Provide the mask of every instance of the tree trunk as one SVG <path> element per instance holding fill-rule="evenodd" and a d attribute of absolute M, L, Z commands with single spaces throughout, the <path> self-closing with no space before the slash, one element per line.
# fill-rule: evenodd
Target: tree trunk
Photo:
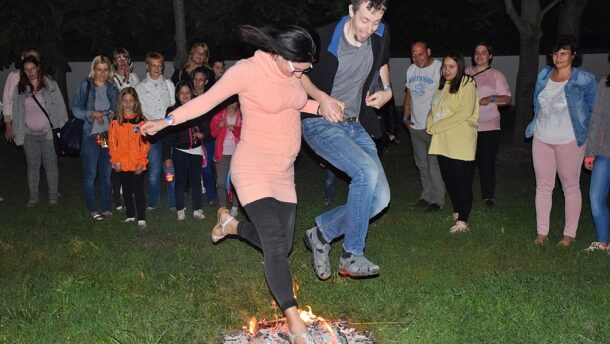
<path fill-rule="evenodd" d="M 176 54 L 174 60 L 173 59 L 175 69 L 181 68 L 186 62 L 188 57 L 187 50 L 186 28 L 186 24 L 184 6 L 184 0 L 173 0 L 174 13 L 175 21 L 175 34 L 174 38 L 176 45 Z"/>
<path fill-rule="evenodd" d="M 62 95 L 67 109 L 71 109 L 72 103 L 68 97 L 67 80 L 67 72 L 71 71 L 70 67 L 66 62 L 65 66 L 59 65 L 53 68 L 52 69 L 52 77 L 57 83 Z"/>
<path fill-rule="evenodd" d="M 534 34 L 532 36 L 526 37 L 522 37 L 520 41 L 520 50 L 519 64 L 515 95 L 515 125 L 513 135 L 513 143 L 517 144 L 521 144 L 525 142 L 525 129 L 532 117 L 533 109 L 533 94 L 538 71 L 539 57 L 539 48 L 540 38 Z"/>
<path fill-rule="evenodd" d="M 589 0 L 564 0 L 560 9 L 559 17 L 557 35 L 571 35 L 579 39 L 581 18 Z"/>
<path fill-rule="evenodd" d="M 513 143 L 518 144 L 524 143 L 524 135 L 525 129 L 532 115 L 534 86 L 538 71 L 538 58 L 540 47 L 540 41 L 542 37 L 542 21 L 546 13 L 562 0 L 554 0 L 541 10 L 540 0 L 521 0 L 521 10 L 518 14 L 514 7 L 513 0 L 504 0 L 507 13 L 519 31 L 520 37 L 520 55 L 516 89 L 515 102 L 516 106 L 515 113 L 515 126 L 513 136 Z"/>

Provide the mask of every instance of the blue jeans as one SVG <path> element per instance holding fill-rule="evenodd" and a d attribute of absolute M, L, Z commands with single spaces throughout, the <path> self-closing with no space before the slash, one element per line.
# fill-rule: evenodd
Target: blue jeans
<path fill-rule="evenodd" d="M 174 173 L 173 167 L 169 168 L 166 167 L 162 158 L 162 149 L 161 142 L 150 143 L 150 149 L 148 155 L 148 164 L 147 168 L 148 174 L 148 207 L 157 208 L 160 202 L 161 180 L 163 180 L 167 186 L 167 197 L 168 207 L 172 208 L 176 206 L 175 197 L 175 182 L 169 183 L 165 182 L 165 174 L 169 172 Z"/>
<path fill-rule="evenodd" d="M 96 177 L 99 181 L 99 191 L 101 199 L 101 211 L 110 211 L 111 207 L 111 182 L 110 178 L 111 172 L 111 166 L 108 148 L 103 148 L 96 142 L 94 137 L 90 136 L 83 136 L 82 141 L 80 154 L 83 172 L 83 183 L 87 210 L 91 213 L 98 211 L 96 199 L 95 185 Z"/>
<path fill-rule="evenodd" d="M 202 173 L 204 186 L 206 190 L 206 197 L 208 202 L 216 202 L 217 199 L 216 180 L 214 176 L 213 162 L 216 140 L 204 144 L 207 156 L 207 163 L 206 167 L 202 168 Z"/>
<path fill-rule="evenodd" d="M 336 179 L 336 175 L 335 174 L 331 169 L 327 167 L 326 169 L 325 176 L 325 184 L 324 199 L 328 201 L 331 201 L 334 197 L 334 184 Z"/>
<path fill-rule="evenodd" d="M 598 155 L 595 158 L 590 184 L 589 196 L 591 209 L 596 229 L 598 242 L 608 243 L 609 236 L 608 232 L 609 220 L 609 213 L 607 201 L 607 198 L 610 185 L 610 158 Z"/>
<path fill-rule="evenodd" d="M 390 189 L 382 166 L 377 153 L 375 143 L 359 122 L 353 123 L 332 123 L 322 118 L 310 118 L 302 121 L 303 136 L 312 149 L 319 155 L 334 166 L 348 175 L 351 179 L 346 204 L 323 213 L 316 218 L 316 224 L 328 242 L 344 234 L 343 250 L 356 255 L 362 255 L 368 230 L 369 219 L 379 213 L 388 205 L 390 198 Z"/>

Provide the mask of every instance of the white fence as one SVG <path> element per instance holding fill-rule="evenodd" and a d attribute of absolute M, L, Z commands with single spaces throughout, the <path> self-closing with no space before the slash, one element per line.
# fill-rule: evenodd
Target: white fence
<path fill-rule="evenodd" d="M 404 93 L 405 73 L 407 68 L 410 64 L 410 59 L 406 58 L 393 58 L 390 62 L 391 77 L 393 86 L 395 101 L 397 106 L 402 106 L 404 99 Z M 493 60 L 493 67 L 503 72 L 507 78 L 513 93 L 515 92 L 516 78 L 517 75 L 519 56 L 495 56 Z M 610 72 L 610 66 L 608 63 L 606 54 L 589 54 L 584 56 L 582 67 L 596 75 L 598 80 L 606 75 Z M 68 96 L 70 101 L 79 83 L 88 75 L 90 67 L 90 62 L 73 62 L 69 64 L 73 72 L 67 74 Z M 142 79 L 145 75 L 145 62 L 134 62 L 134 72 Z M 8 69 L 0 72 L 0 89 L 4 89 L 5 80 L 8 74 L 13 69 Z M 164 75 L 168 79 L 174 71 L 173 66 L 171 62 L 167 62 Z M 542 68 L 546 63 L 546 56 L 540 56 L 539 61 L 539 68 Z M 466 57 L 466 63 L 470 65 L 470 57 Z M 227 62 L 228 67 L 234 62 Z"/>

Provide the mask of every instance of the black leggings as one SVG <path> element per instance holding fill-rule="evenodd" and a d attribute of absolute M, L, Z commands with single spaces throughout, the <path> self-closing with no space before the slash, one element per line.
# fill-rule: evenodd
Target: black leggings
<path fill-rule="evenodd" d="M 127 172 L 123 171 L 118 173 L 123 189 L 123 195 L 126 212 L 128 218 L 134 218 L 137 209 L 137 220 L 145 220 L 145 205 L 146 207 L 144 192 L 144 178 L 145 172 L 138 175 L 131 171 Z M 134 195 L 135 197 L 135 210 L 134 207 Z"/>
<path fill-rule="evenodd" d="M 459 214 L 458 220 L 467 222 L 472 208 L 473 200 L 473 193 L 472 188 L 475 164 L 474 161 L 467 161 L 454 159 L 439 155 L 437 157 L 442 178 L 445 184 L 453 206 L 453 211 Z"/>
<path fill-rule="evenodd" d="M 495 199 L 495 183 L 496 175 L 495 170 L 496 156 L 499 148 L 500 138 L 500 130 L 495 130 L 493 131 L 488 131 L 478 132 L 477 141 L 476 160 L 478 167 L 480 178 L 482 199 Z"/>
<path fill-rule="evenodd" d="M 272 198 L 264 198 L 243 206 L 252 222 L 240 221 L 237 230 L 240 237 L 247 240 L 257 247 L 262 250 L 264 258 L 264 271 L 267 283 L 271 292 L 282 311 L 297 305 L 293 292 L 291 272 L 288 257 L 292 247 L 294 233 L 296 210 L 296 204 L 282 202 Z"/>

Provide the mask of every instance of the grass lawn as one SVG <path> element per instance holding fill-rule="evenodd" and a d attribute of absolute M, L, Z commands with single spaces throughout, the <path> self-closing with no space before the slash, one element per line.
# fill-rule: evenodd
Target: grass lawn
<path fill-rule="evenodd" d="M 299 161 L 297 175 L 298 211 L 294 248 L 291 257 L 294 278 L 300 285 L 299 304 L 312 306 L 315 313 L 328 319 L 345 319 L 361 329 L 370 331 L 377 343 L 608 343 L 610 339 L 610 256 L 601 253 L 588 255 L 582 251 L 595 237 L 587 199 L 589 175 L 583 173 L 583 207 L 578 237 L 573 248 L 561 249 L 553 245 L 561 238 L 563 223 L 563 199 L 560 188 L 556 188 L 550 244 L 539 249 L 531 244 L 535 236 L 534 181 L 528 152 L 501 148 L 498 167 L 497 207 L 488 210 L 479 199 L 478 179 L 475 175 L 475 201 L 469 234 L 449 236 L 450 202 L 440 213 L 428 214 L 410 207 L 419 196 L 419 182 L 406 136 L 400 145 L 390 147 L 383 160 L 392 190 L 391 207 L 370 226 L 366 254 L 383 268 L 378 279 L 352 280 L 336 276 L 341 243 L 334 244 L 331 254 L 334 275 L 326 282 L 318 281 L 311 267 L 310 256 L 301 239 L 305 230 L 313 225 L 313 217 L 326 209 L 322 201 L 324 171 L 305 154 Z M 223 332 L 240 329 L 247 317 L 272 318 L 278 315 L 263 277 L 261 254 L 245 243 L 231 238 L 216 246 L 211 243 L 210 232 L 215 217 L 213 208 L 205 207 L 206 218 L 202 223 L 190 218 L 180 224 L 168 209 L 148 212 L 149 229 L 141 232 L 132 224 L 123 224 L 124 214 L 115 213 L 109 220 L 94 224 L 89 218 L 84 205 L 79 159 L 61 158 L 60 206 L 53 208 L 46 205 L 46 184 L 42 183 L 41 205 L 25 208 L 28 196 L 22 152 L 3 142 L 0 146 L 0 193 L 6 200 L 0 204 L 0 343 L 217 343 Z M 345 199 L 345 182 L 336 182 L 337 199 Z"/>

